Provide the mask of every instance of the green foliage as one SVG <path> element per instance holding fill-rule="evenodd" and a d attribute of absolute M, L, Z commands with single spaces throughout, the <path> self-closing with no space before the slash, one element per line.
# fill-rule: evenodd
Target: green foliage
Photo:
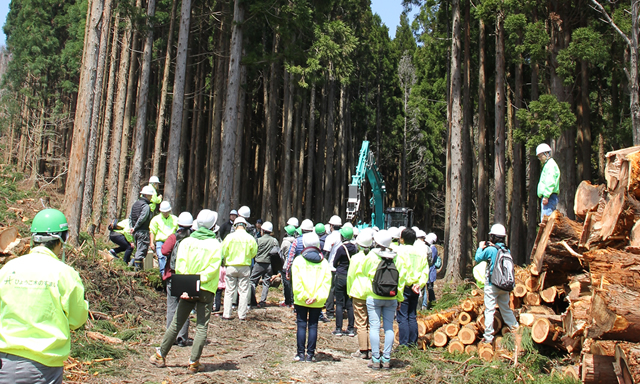
<path fill-rule="evenodd" d="M 563 131 L 573 126 L 576 122 L 576 118 L 571 109 L 569 103 L 558 101 L 555 95 L 541 95 L 538 101 L 534 101 L 529 104 L 527 109 L 521 109 L 515 113 L 521 124 L 521 129 L 514 131 L 514 137 L 518 140 L 525 143 L 526 147 L 532 148 L 546 140 L 559 137 Z"/>
<path fill-rule="evenodd" d="M 558 75 L 564 79 L 565 86 L 574 83 L 574 76 L 577 62 L 582 60 L 586 61 L 592 66 L 600 66 L 602 69 L 608 54 L 605 41 L 600 33 L 590 28 L 579 28 L 574 31 L 572 35 L 572 40 L 568 47 L 560 51 L 557 56 L 558 66 L 556 70 Z"/>
<path fill-rule="evenodd" d="M 475 284 L 466 281 L 465 283 L 454 286 L 448 283 L 446 283 L 443 289 L 442 294 L 436 301 L 433 307 L 429 310 L 420 312 L 426 314 L 436 313 L 450 308 L 460 304 L 462 301 L 470 296 L 471 290 L 477 288 Z"/>
<path fill-rule="evenodd" d="M 91 340 L 85 336 L 85 331 L 78 331 L 72 332 L 71 343 L 71 349 L 70 356 L 81 361 L 89 361 L 97 359 L 108 358 L 119 359 L 125 357 L 128 351 L 110 345 L 104 342 Z"/>

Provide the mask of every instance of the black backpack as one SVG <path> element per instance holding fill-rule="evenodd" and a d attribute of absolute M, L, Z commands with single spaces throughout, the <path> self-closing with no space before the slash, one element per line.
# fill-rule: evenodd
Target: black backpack
<path fill-rule="evenodd" d="M 399 273 L 392 258 L 382 258 L 376 270 L 372 283 L 372 289 L 374 294 L 385 297 L 395 297 L 398 293 Z"/>
<path fill-rule="evenodd" d="M 498 252 L 495 259 L 495 263 L 489 280 L 491 284 L 505 291 L 512 291 L 515 286 L 514 265 L 512 257 L 509 249 L 502 247 L 498 247 Z"/>

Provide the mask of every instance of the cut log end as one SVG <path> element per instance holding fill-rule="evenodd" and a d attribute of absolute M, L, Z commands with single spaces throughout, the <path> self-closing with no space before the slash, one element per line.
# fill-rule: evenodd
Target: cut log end
<path fill-rule="evenodd" d="M 540 292 L 540 297 L 544 302 L 549 303 L 553 303 L 555 300 L 557 295 L 557 291 L 556 287 L 552 286 Z"/>
<path fill-rule="evenodd" d="M 437 347 L 443 347 L 448 344 L 447 343 L 448 341 L 448 337 L 443 331 L 439 330 L 433 333 L 433 345 Z"/>
<path fill-rule="evenodd" d="M 449 353 L 464 353 L 465 349 L 465 345 L 459 340 L 455 338 L 450 341 L 448 346 L 447 349 Z"/>
<path fill-rule="evenodd" d="M 515 297 L 521 298 L 526 296 L 527 292 L 527 287 L 523 284 L 517 283 L 514 288 L 513 293 Z"/>
<path fill-rule="evenodd" d="M 469 345 L 474 343 L 476 341 L 477 331 L 475 330 L 470 327 L 462 327 L 458 333 L 458 337 L 461 343 L 465 345 Z"/>
<path fill-rule="evenodd" d="M 455 323 L 451 323 L 444 326 L 444 331 L 448 337 L 452 338 L 456 336 L 457 336 L 458 332 L 459 332 L 460 328 L 459 324 Z"/>
<path fill-rule="evenodd" d="M 472 316 L 467 312 L 462 312 L 458 317 L 458 321 L 461 325 L 465 325 L 470 323 L 472 319 Z"/>

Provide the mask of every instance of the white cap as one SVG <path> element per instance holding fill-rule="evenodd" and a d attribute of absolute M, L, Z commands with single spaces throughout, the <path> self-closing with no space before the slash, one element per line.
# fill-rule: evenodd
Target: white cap
<path fill-rule="evenodd" d="M 369 228 L 365 228 L 360 232 L 356 238 L 356 244 L 360 246 L 365 248 L 369 248 L 372 246 L 373 242 L 373 235 L 375 232 L 371 229 Z"/>
<path fill-rule="evenodd" d="M 160 183 L 159 178 L 156 176 L 151 176 L 149 180 L 149 183 Z"/>
<path fill-rule="evenodd" d="M 299 222 L 297 218 L 296 217 L 292 217 L 287 221 L 287 225 L 291 225 L 295 227 L 297 227 L 299 226 Z"/>
<path fill-rule="evenodd" d="M 300 226 L 301 231 L 306 232 L 313 232 L 315 228 L 314 227 L 313 223 L 310 219 L 307 219 L 303 220 Z"/>
<path fill-rule="evenodd" d="M 153 196 L 156 191 L 155 190 L 152 186 L 148 185 L 146 186 L 144 186 L 141 191 L 140 194 L 143 195 Z"/>
<path fill-rule="evenodd" d="M 391 244 L 392 238 L 388 230 L 380 230 L 374 234 L 373 238 L 376 244 L 381 246 L 385 248 L 388 248 Z"/>
<path fill-rule="evenodd" d="M 170 212 L 172 208 L 170 202 L 166 201 L 162 201 L 159 208 L 160 212 Z"/>
<path fill-rule="evenodd" d="M 217 212 L 208 209 L 204 209 L 199 212 L 196 220 L 198 227 L 203 227 L 207 229 L 210 229 L 214 227 L 217 221 L 218 216 Z"/>
<path fill-rule="evenodd" d="M 247 206 L 243 206 L 238 209 L 238 215 L 245 218 L 245 219 L 250 217 L 251 215 L 251 211 L 249 207 Z"/>
<path fill-rule="evenodd" d="M 492 235 L 499 237 L 506 237 L 506 231 L 505 227 L 501 224 L 494 224 L 491 228 L 489 234 Z"/>
<path fill-rule="evenodd" d="M 247 222 L 242 216 L 238 216 L 234 221 L 233 225 L 236 226 L 239 224 L 243 224 L 246 228 Z"/>
<path fill-rule="evenodd" d="M 180 226 L 185 227 L 191 227 L 193 224 L 193 219 L 192 215 L 188 212 L 183 212 L 178 216 L 178 220 L 177 224 Z"/>
<path fill-rule="evenodd" d="M 273 232 L 273 225 L 271 222 L 267 221 L 262 224 L 262 230 L 265 232 L 269 232 L 269 233 Z"/>
<path fill-rule="evenodd" d="M 342 226 L 342 220 L 339 216 L 335 215 L 330 218 L 329 223 L 331 225 Z"/>
<path fill-rule="evenodd" d="M 536 147 L 536 156 L 546 152 L 551 152 L 551 148 L 548 144 L 544 143 L 541 144 Z"/>
<path fill-rule="evenodd" d="M 315 247 L 319 247 L 320 241 L 318 235 L 313 232 L 308 232 L 310 233 L 305 233 L 302 237 L 303 245 L 304 247 L 308 247 L 312 246 Z"/>
<path fill-rule="evenodd" d="M 388 230 L 389 233 L 392 239 L 399 239 L 401 236 L 401 231 L 399 228 L 395 227 L 390 227 Z"/>

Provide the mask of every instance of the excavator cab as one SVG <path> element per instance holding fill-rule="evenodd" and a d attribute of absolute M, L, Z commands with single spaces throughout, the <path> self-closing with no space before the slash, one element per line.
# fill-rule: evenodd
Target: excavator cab
<path fill-rule="evenodd" d="M 385 228 L 395 227 L 399 227 L 403 226 L 409 228 L 413 226 L 413 209 L 404 207 L 402 208 L 387 208 L 385 211 Z"/>

